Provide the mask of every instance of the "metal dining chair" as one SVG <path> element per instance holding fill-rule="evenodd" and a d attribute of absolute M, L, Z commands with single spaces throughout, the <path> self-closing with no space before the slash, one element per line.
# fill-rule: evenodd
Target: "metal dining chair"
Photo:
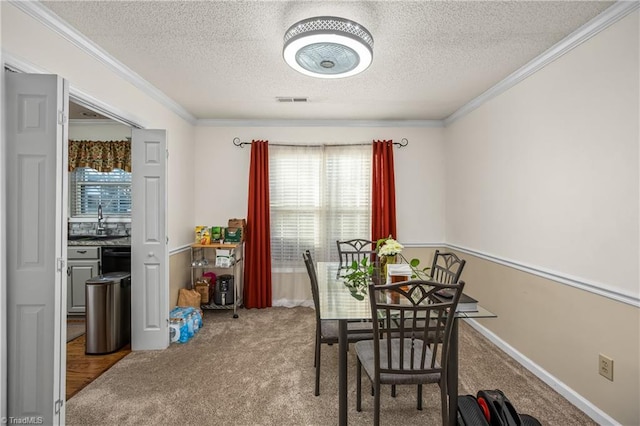
<path fill-rule="evenodd" d="M 347 268 L 355 261 L 359 263 L 365 258 L 371 261 L 374 261 L 376 257 L 376 243 L 377 242 L 365 239 L 352 239 L 343 241 L 337 240 L 336 242 L 339 256 L 340 268 Z"/>
<path fill-rule="evenodd" d="M 373 340 L 357 342 L 354 347 L 357 355 L 357 367 L 356 410 L 361 412 L 361 381 L 363 368 L 372 383 L 374 398 L 374 425 L 380 425 L 380 389 L 382 384 L 397 385 L 418 385 L 417 408 L 422 410 L 422 385 L 434 383 L 440 386 L 442 417 L 442 425 L 448 425 L 448 394 L 447 383 L 448 353 L 456 307 L 464 286 L 464 282 L 448 284 L 422 280 L 412 280 L 386 285 L 370 285 L 369 290 L 373 327 Z M 436 292 L 442 290 L 453 292 L 453 298 L 444 300 L 436 296 Z"/>
<path fill-rule="evenodd" d="M 320 388 L 321 344 L 333 345 L 338 343 L 338 333 L 339 329 L 337 320 L 322 320 L 320 317 L 320 311 L 318 281 L 314 264 L 309 249 L 303 252 L 303 257 L 310 281 L 315 310 L 316 322 L 315 345 L 314 366 L 316 370 L 315 379 L 315 396 L 319 396 Z M 347 324 L 347 334 L 348 342 L 355 342 L 368 339 L 372 339 L 372 326 L 371 322 L 354 321 Z"/>
<path fill-rule="evenodd" d="M 449 252 L 441 252 L 436 249 L 434 256 L 430 272 L 432 280 L 442 283 L 450 284 L 453 283 L 457 283 L 460 279 L 460 277 L 466 263 L 466 260 L 459 258 L 455 253 Z"/>

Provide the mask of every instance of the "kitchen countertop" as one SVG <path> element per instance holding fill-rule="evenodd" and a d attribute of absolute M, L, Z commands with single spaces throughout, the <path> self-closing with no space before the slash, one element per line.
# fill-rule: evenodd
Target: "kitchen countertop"
<path fill-rule="evenodd" d="M 92 240 L 88 239 L 74 240 L 68 240 L 68 246 L 131 246 L 131 236 L 123 236 L 119 238 L 104 238 Z"/>

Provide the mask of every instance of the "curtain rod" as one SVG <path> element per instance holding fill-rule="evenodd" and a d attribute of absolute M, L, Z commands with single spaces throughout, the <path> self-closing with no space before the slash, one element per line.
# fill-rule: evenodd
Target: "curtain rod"
<path fill-rule="evenodd" d="M 279 143 L 270 143 L 270 145 L 278 146 L 295 147 L 307 147 L 330 146 L 354 146 L 371 145 L 373 142 L 367 142 L 348 144 L 349 143 L 337 144 L 311 144 L 313 145 L 295 144 Z M 236 137 L 233 140 L 233 144 L 238 147 L 242 148 L 246 145 L 251 145 L 251 142 L 241 142 L 240 138 Z M 398 148 L 406 147 L 409 142 L 407 138 L 402 138 L 400 142 L 393 142 L 393 145 L 400 147 Z"/>

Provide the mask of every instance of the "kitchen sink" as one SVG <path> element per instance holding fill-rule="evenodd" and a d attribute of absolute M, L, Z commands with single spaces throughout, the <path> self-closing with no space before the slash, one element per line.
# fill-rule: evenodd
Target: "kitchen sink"
<path fill-rule="evenodd" d="M 68 238 L 69 241 L 81 241 L 104 240 L 108 240 L 124 238 L 127 236 L 119 235 L 69 235 Z"/>

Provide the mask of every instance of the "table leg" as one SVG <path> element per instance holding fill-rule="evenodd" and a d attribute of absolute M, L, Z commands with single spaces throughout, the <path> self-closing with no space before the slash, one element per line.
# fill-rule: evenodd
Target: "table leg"
<path fill-rule="evenodd" d="M 458 384 L 458 318 L 456 317 L 453 322 L 452 327 L 451 338 L 449 346 L 449 354 L 447 376 L 447 383 L 449 407 L 449 425 L 455 425 L 457 421 Z"/>
<path fill-rule="evenodd" d="M 347 354 L 348 350 L 347 329 L 347 320 L 339 320 L 339 374 L 339 425 L 346 426 L 348 422 L 347 417 L 347 410 L 348 406 L 347 399 Z"/>

